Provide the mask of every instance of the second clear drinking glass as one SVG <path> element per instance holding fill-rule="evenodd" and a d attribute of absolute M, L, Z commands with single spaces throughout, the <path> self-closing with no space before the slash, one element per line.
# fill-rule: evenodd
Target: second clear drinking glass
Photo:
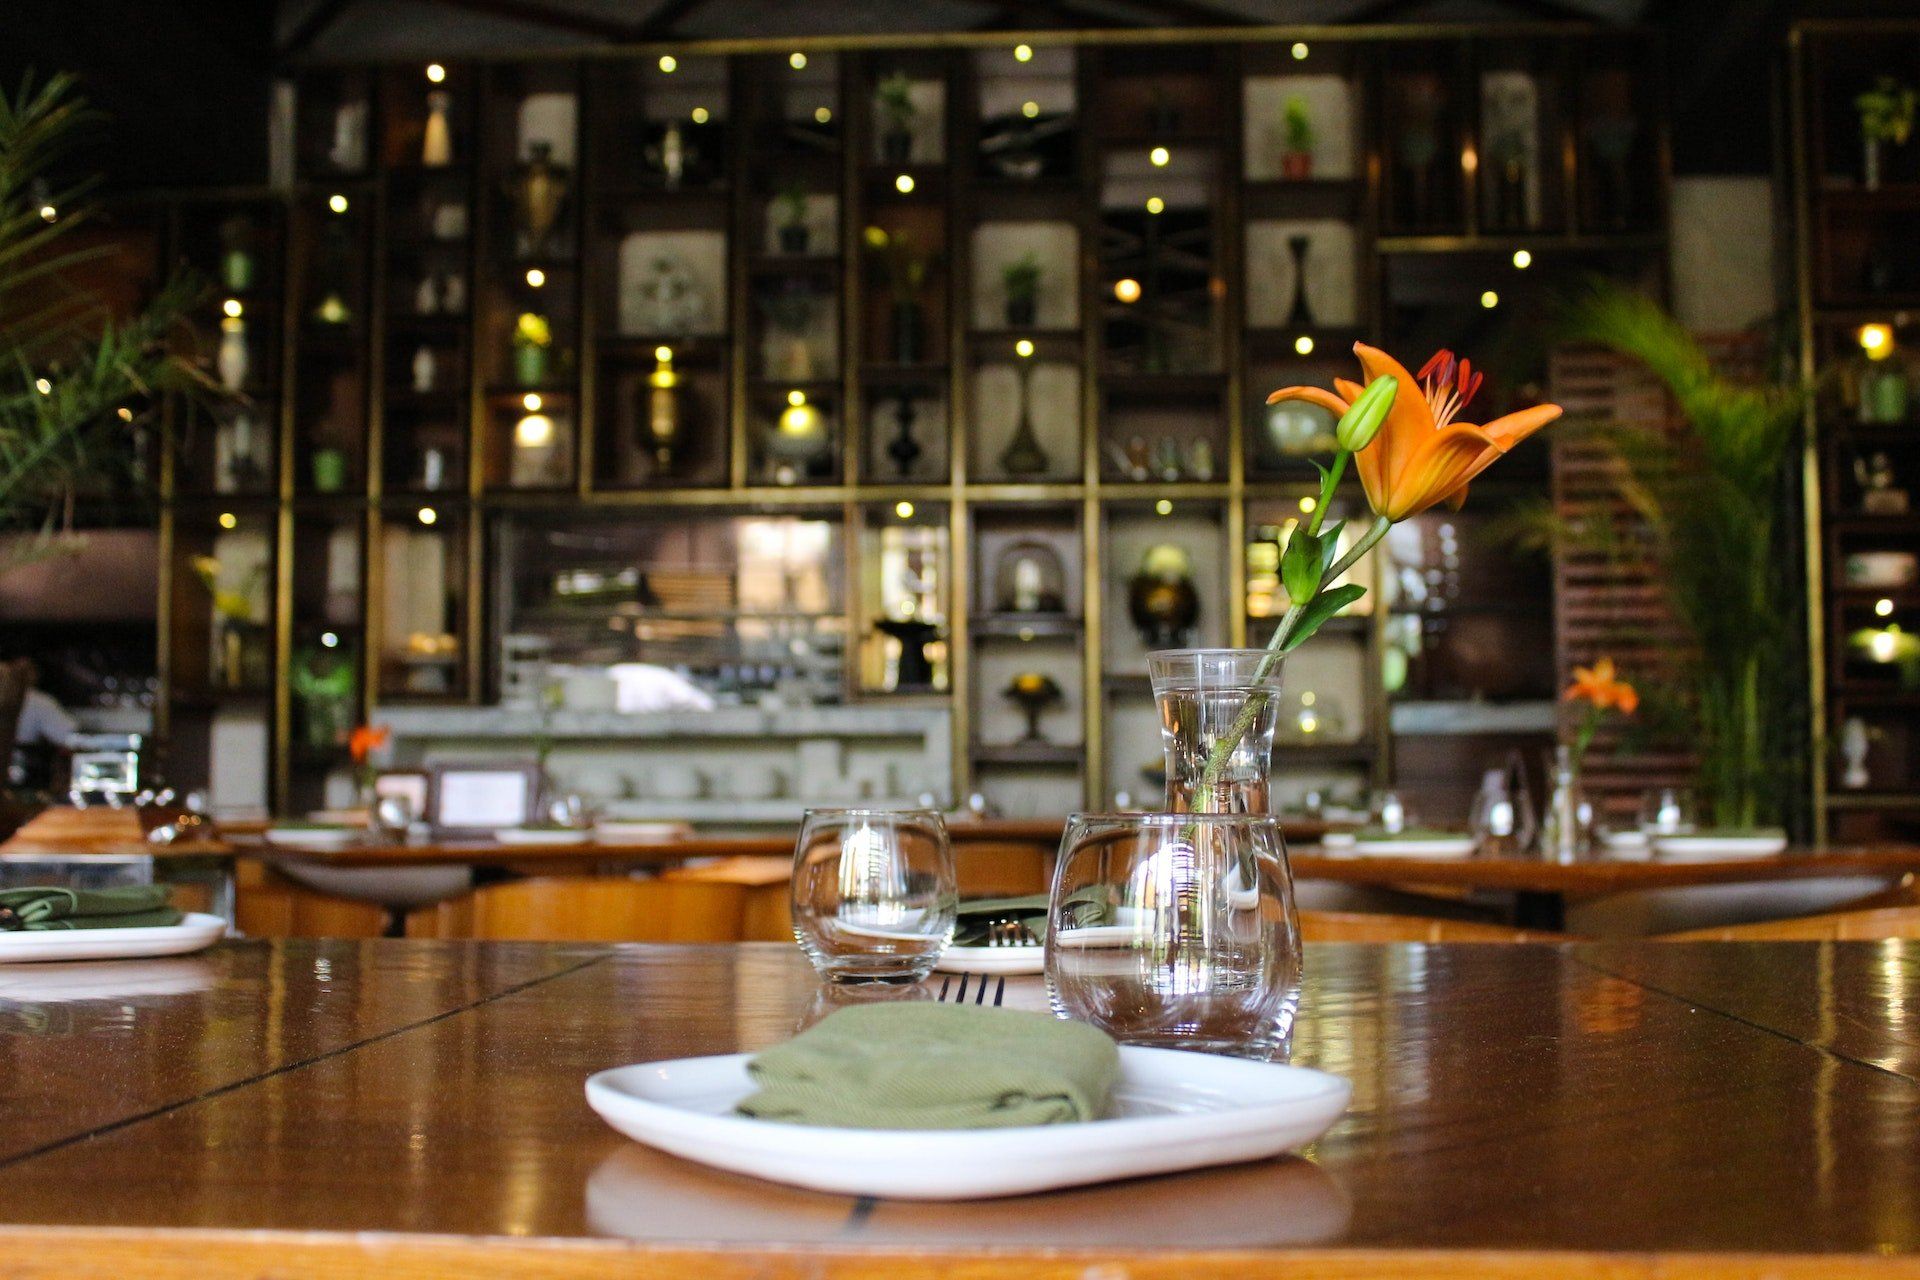
<path fill-rule="evenodd" d="M 1155 814 L 1076 815 L 1068 825 L 1055 875 L 1045 947 L 1045 974 L 1055 1013 L 1091 1023 L 1123 1043 L 1266 1059 L 1286 1052 L 1299 999 L 1302 956 L 1290 869 L 1279 825 L 1267 814 Z"/>
<path fill-rule="evenodd" d="M 914 982 L 929 975 L 955 930 L 957 899 L 955 872 L 944 819 L 932 810 L 809 809 L 797 841 L 792 882 L 792 912 L 795 937 L 822 977 L 839 982 Z"/>

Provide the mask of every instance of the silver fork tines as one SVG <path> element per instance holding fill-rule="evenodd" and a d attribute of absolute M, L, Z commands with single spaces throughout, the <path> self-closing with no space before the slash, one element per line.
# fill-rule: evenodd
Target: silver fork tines
<path fill-rule="evenodd" d="M 951 975 L 944 978 L 936 999 L 940 1002 L 962 1004 L 969 1003 L 969 983 L 971 975 L 961 974 L 957 990 L 953 990 L 953 979 Z M 988 986 L 987 977 L 979 974 L 979 982 L 972 992 L 972 1004 L 985 1005 Z M 991 1005 L 998 1007 L 1002 1005 L 1005 987 L 1005 979 L 1003 975 L 995 981 Z"/>

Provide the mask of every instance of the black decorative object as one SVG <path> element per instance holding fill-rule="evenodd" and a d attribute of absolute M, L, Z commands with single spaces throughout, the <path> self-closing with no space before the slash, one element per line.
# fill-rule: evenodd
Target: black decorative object
<path fill-rule="evenodd" d="M 1200 611 L 1199 596 L 1192 577 L 1192 560 L 1187 550 L 1174 544 L 1164 543 L 1149 547 L 1129 584 L 1128 599 L 1129 616 L 1148 648 L 1180 647 L 1186 644 Z"/>
<path fill-rule="evenodd" d="M 1000 457 L 1001 468 L 1010 475 L 1030 475 L 1044 473 L 1051 467 L 1050 457 L 1040 445 L 1032 425 L 1029 409 L 1030 395 L 1030 366 L 1024 362 L 1017 369 L 1017 419 L 1014 434 Z"/>
<path fill-rule="evenodd" d="M 893 358 L 899 364 L 915 364 L 923 359 L 925 344 L 925 323 L 918 302 L 911 299 L 897 298 L 891 308 L 891 323 Z"/>
<path fill-rule="evenodd" d="M 903 392 L 897 397 L 895 411 L 897 431 L 895 438 L 888 444 L 886 452 L 895 465 L 899 476 L 903 478 L 910 476 L 923 451 L 913 434 L 916 400 L 910 393 Z"/>
<path fill-rule="evenodd" d="M 1051 676 L 1037 672 L 1024 672 L 1015 676 L 1003 692 L 1003 696 L 1016 705 L 1027 718 L 1027 728 L 1020 742 L 1027 743 L 1044 743 L 1046 740 L 1039 727 L 1040 715 L 1063 699 L 1062 689 Z"/>
<path fill-rule="evenodd" d="M 934 667 L 926 652 L 926 646 L 938 637 L 938 628 L 933 624 L 917 618 L 883 619 L 874 624 L 876 630 L 899 641 L 901 649 L 897 667 L 896 690 L 929 689 L 934 685 Z"/>
<path fill-rule="evenodd" d="M 1293 298 L 1286 323 L 1294 327 L 1309 327 L 1315 324 L 1308 298 L 1307 279 L 1308 253 L 1310 246 L 1310 236 L 1303 234 L 1289 235 L 1287 242 L 1293 265 Z"/>

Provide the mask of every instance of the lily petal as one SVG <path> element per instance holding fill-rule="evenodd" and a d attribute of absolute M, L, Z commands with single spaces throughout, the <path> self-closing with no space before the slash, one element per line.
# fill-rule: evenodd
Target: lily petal
<path fill-rule="evenodd" d="M 1466 424 L 1453 424 L 1428 436 L 1407 458 L 1392 488 L 1390 504 L 1384 515 L 1395 522 L 1419 513 L 1453 494 L 1501 456 L 1501 450 L 1477 427 Z"/>
<path fill-rule="evenodd" d="M 1270 394 L 1266 402 L 1270 405 L 1286 400 L 1302 400 L 1328 410 L 1337 416 L 1344 414 L 1350 406 L 1350 401 L 1342 399 L 1323 388 L 1306 386 L 1293 386 L 1277 390 Z"/>
<path fill-rule="evenodd" d="M 1532 434 L 1561 416 L 1562 408 L 1554 404 L 1541 404 L 1503 416 L 1481 426 L 1482 430 L 1503 453 Z"/>

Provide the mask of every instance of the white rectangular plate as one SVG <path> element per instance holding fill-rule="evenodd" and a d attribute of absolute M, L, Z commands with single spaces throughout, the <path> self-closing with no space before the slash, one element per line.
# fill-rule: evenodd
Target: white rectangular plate
<path fill-rule="evenodd" d="M 1318 1071 L 1198 1053 L 1123 1046 L 1110 1117 L 1089 1123 L 979 1130 L 862 1130 L 786 1124 L 736 1116 L 732 1108 L 753 1089 L 746 1068 L 752 1055 L 739 1054 L 639 1064 L 597 1073 L 585 1083 L 588 1104 L 615 1129 L 642 1143 L 714 1167 L 821 1191 L 899 1199 L 955 1200 L 987 1198 L 1275 1157 L 1314 1141 L 1343 1113 L 1352 1092 L 1347 1079 Z"/>
<path fill-rule="evenodd" d="M 1448 859 L 1471 857 L 1475 849 L 1475 842 L 1470 836 L 1426 839 L 1357 840 L 1354 845 L 1355 853 L 1365 856 Z"/>
<path fill-rule="evenodd" d="M 1699 860 L 1753 858 L 1775 856 L 1787 849 L 1787 839 L 1783 832 L 1744 836 L 1683 835 L 1677 836 L 1654 836 L 1653 841 L 1654 852 L 1662 860 Z"/>
<path fill-rule="evenodd" d="M 135 958 L 175 955 L 202 950 L 226 934 L 226 921 L 215 915 L 189 912 L 178 925 L 112 929 L 9 931 L 0 933 L 0 963 Z"/>

